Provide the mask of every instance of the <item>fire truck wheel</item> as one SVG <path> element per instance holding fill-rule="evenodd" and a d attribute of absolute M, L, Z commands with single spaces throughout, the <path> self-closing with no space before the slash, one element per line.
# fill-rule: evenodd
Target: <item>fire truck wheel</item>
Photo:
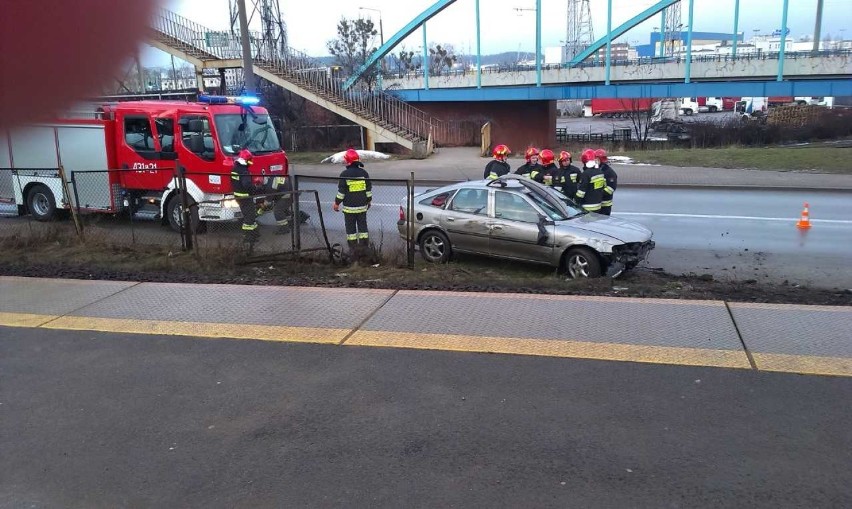
<path fill-rule="evenodd" d="M 31 188 L 27 195 L 27 205 L 28 209 L 36 221 L 45 222 L 50 221 L 55 218 L 56 210 L 56 205 L 54 196 L 51 190 L 46 186 L 40 184 Z"/>
<path fill-rule="evenodd" d="M 176 232 L 181 232 L 181 219 L 182 209 L 179 196 L 175 195 L 169 200 L 166 213 L 170 227 Z M 201 228 L 201 224 L 198 213 L 198 207 L 194 206 L 196 202 L 190 197 L 188 197 L 188 203 L 190 207 L 190 225 L 192 233 L 200 233 Z"/>

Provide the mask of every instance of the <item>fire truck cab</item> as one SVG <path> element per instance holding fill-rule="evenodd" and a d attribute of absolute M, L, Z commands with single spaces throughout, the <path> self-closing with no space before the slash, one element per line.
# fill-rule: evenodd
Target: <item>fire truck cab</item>
<path fill-rule="evenodd" d="M 81 211 L 111 213 L 128 212 L 138 218 L 161 220 L 176 229 L 180 228 L 180 202 L 175 168 L 178 163 L 186 170 L 187 193 L 191 196 L 193 225 L 203 221 L 231 221 L 240 218 L 238 205 L 233 198 L 230 175 L 234 160 L 241 148 L 248 148 L 255 155 L 251 173 L 268 178 L 288 176 L 288 162 L 268 113 L 254 97 L 201 96 L 198 102 L 141 101 L 101 104 L 84 119 L 80 115 L 0 133 L 0 167 L 12 167 L 11 186 L 20 214 L 28 212 L 41 221 L 51 220 L 58 209 L 79 205 Z M 61 165 L 71 185 L 64 186 L 57 170 Z"/>

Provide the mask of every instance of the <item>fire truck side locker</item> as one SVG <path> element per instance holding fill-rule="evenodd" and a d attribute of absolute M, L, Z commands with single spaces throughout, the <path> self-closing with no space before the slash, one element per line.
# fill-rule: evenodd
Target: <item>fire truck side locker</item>
<path fill-rule="evenodd" d="M 68 179 L 75 171 L 94 170 L 108 170 L 108 164 L 105 126 L 100 123 L 77 125 L 40 125 L 17 128 L 8 133 L 10 166 L 13 170 L 11 180 L 15 203 L 19 205 L 19 212 L 23 214 L 28 209 L 37 220 L 46 221 L 52 219 L 53 211 L 45 207 L 52 201 L 56 209 L 69 208 L 72 204 L 76 205 L 74 196 L 66 197 L 58 171 L 59 164 L 63 165 Z M 85 179 L 85 183 L 77 188 L 81 209 L 87 211 L 112 212 L 119 209 L 117 187 L 111 184 L 110 172 L 104 171 L 100 173 L 77 174 L 77 180 Z"/>

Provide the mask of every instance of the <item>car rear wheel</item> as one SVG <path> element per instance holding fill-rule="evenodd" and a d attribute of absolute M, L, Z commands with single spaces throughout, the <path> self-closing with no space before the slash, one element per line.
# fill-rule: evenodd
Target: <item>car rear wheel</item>
<path fill-rule="evenodd" d="M 710 106 L 709 108 L 709 112 L 712 113 L 716 113 L 718 110 L 719 109 L 715 106 Z"/>
<path fill-rule="evenodd" d="M 451 254 L 451 248 L 449 240 L 445 234 L 437 230 L 429 230 L 421 236 L 419 244 L 422 257 L 428 262 L 433 263 L 444 263 L 448 262 Z"/>
<path fill-rule="evenodd" d="M 565 256 L 565 267 L 567 275 L 572 279 L 600 277 L 602 272 L 601 262 L 596 254 L 590 249 L 583 247 L 569 249 Z"/>

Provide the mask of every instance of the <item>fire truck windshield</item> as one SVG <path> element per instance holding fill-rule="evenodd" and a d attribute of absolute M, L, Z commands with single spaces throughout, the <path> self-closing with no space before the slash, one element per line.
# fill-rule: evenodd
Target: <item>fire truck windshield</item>
<path fill-rule="evenodd" d="M 236 114 L 219 114 L 214 117 L 219 141 L 223 151 L 227 155 L 235 155 L 243 148 L 247 148 L 255 154 L 259 154 L 280 151 L 281 149 L 278 137 L 267 114 L 251 116 Z"/>

